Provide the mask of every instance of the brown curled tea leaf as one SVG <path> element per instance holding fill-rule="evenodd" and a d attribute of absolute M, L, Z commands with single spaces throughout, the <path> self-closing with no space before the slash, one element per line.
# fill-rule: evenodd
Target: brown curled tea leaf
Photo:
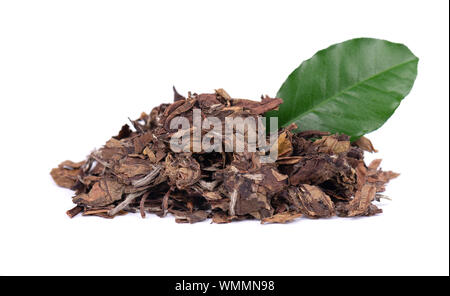
<path fill-rule="evenodd" d="M 244 107 L 244 110 L 249 110 L 252 114 L 259 115 L 260 115 L 272 110 L 276 110 L 283 102 L 283 100 L 279 98 L 271 98 L 267 96 L 263 97 L 261 102 L 257 102 L 249 100 L 243 99 L 232 99 L 230 103 L 234 106 Z"/>
<path fill-rule="evenodd" d="M 379 151 L 375 149 L 371 141 L 367 138 L 363 136 L 364 137 L 361 137 L 357 140 L 353 142 L 354 145 L 365 151 L 372 152 L 370 153 L 377 152 Z"/>
<path fill-rule="evenodd" d="M 132 132 L 128 124 L 124 124 L 126 125 L 123 125 L 118 135 L 112 138 L 119 140 L 129 137 L 132 133 Z"/>
<path fill-rule="evenodd" d="M 346 204 L 342 203 L 337 205 L 337 210 L 338 216 L 345 217 L 366 216 L 370 216 L 383 212 L 371 203 L 375 200 L 376 188 L 374 185 L 366 184 L 361 188 L 362 189 L 357 191 L 353 200 Z"/>
<path fill-rule="evenodd" d="M 350 149 L 350 141 L 348 137 L 344 137 L 344 138 L 336 136 L 337 135 L 334 135 L 330 136 L 326 136 L 314 142 L 313 146 L 317 148 L 317 152 L 321 153 L 334 154 L 347 153 Z"/>
<path fill-rule="evenodd" d="M 229 216 L 224 212 L 220 211 L 218 212 L 213 212 L 212 217 L 212 223 L 219 224 L 226 224 L 230 223 L 238 217 L 234 216 Z"/>
<path fill-rule="evenodd" d="M 70 189 L 74 187 L 77 182 L 78 177 L 81 172 L 80 168 L 82 167 L 85 162 L 81 162 L 75 163 L 71 161 L 65 161 L 58 166 L 58 168 L 54 168 L 51 172 L 51 175 L 55 182 L 58 186 L 68 188 Z"/>
<path fill-rule="evenodd" d="M 177 154 L 174 156 L 170 153 L 166 158 L 165 162 L 166 170 L 165 172 L 169 179 L 169 183 L 176 186 L 179 189 L 185 189 L 200 180 L 201 176 L 200 164 L 191 156 L 186 154 Z"/>
<path fill-rule="evenodd" d="M 285 213 L 280 213 L 267 218 L 262 219 L 261 222 L 262 224 L 271 223 L 287 223 L 292 221 L 302 216 L 302 214 L 301 213 L 291 212 L 283 212 Z"/>
<path fill-rule="evenodd" d="M 73 201 L 78 204 L 81 204 L 93 207 L 110 205 L 112 203 L 116 201 L 121 200 L 124 189 L 124 185 L 121 184 L 113 180 L 102 180 L 95 183 L 92 188 L 88 193 L 83 193 L 73 198 Z"/>
<path fill-rule="evenodd" d="M 279 134 L 278 143 L 278 157 L 286 157 L 291 155 L 293 150 L 291 139 L 289 139 L 289 136 L 287 132 L 283 132 L 280 136 Z"/>
<path fill-rule="evenodd" d="M 300 202 L 300 209 L 303 214 L 309 217 L 316 218 L 325 218 L 334 216 L 335 212 L 334 205 L 330 197 L 323 192 L 319 187 L 305 184 L 299 187 L 299 193 L 298 197 Z"/>
<path fill-rule="evenodd" d="M 209 214 L 205 211 L 197 211 L 192 213 L 173 210 L 169 211 L 175 216 L 177 224 L 178 223 L 187 223 L 192 224 L 198 222 L 204 221 L 208 218 Z"/>
<path fill-rule="evenodd" d="M 177 92 L 176 88 L 174 87 L 176 86 L 173 86 L 174 98 L 174 102 L 176 102 L 182 100 L 186 100 L 186 98 Z"/>

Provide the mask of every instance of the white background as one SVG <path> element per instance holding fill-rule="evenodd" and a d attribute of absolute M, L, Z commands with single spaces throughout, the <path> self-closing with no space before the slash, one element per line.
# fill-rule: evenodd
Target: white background
<path fill-rule="evenodd" d="M 16 1 L 0 1 L 0 117 L 1 128 L 0 163 L 0 274 L 7 275 L 449 275 L 449 83 L 448 1 L 227 1 Z M 384 214 L 371 218 L 315 220 L 301 219 L 289 225 L 261 225 L 256 222 L 233 223 L 228 225 L 211 225 L 207 222 L 193 225 L 177 225 L 170 216 L 163 219 L 153 216 L 143 220 L 136 214 L 110 220 L 85 217 L 68 218 L 64 212 L 72 207 L 70 191 L 56 187 L 49 175 L 50 169 L 65 159 L 82 160 L 94 147 L 99 147 L 120 129 L 129 117 L 135 118 L 158 104 L 172 100 L 171 86 L 176 85 L 179 91 L 209 92 L 221 87 L 236 97 L 257 99 L 263 94 L 274 95 L 289 73 L 318 50 L 354 37 L 373 37 L 404 43 L 420 58 L 419 73 L 415 86 L 388 123 L 369 136 L 381 153 L 366 158 L 382 157 L 384 169 L 392 169 L 403 174 L 388 186 L 387 193 L 394 201 L 382 203 Z"/>

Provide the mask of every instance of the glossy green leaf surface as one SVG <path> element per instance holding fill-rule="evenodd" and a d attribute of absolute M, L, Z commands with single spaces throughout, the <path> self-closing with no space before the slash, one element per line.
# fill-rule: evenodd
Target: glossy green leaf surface
<path fill-rule="evenodd" d="M 418 58 L 404 45 L 377 39 L 359 38 L 340 43 L 318 52 L 310 59 L 302 63 L 295 71 L 291 73 L 278 92 L 277 97 L 285 100 L 278 111 L 266 115 L 279 117 L 279 126 L 287 126 L 292 123 L 296 123 L 300 130 L 319 130 L 347 134 L 354 140 L 380 127 L 393 113 L 399 105 L 401 101 L 410 91 L 417 75 Z"/>

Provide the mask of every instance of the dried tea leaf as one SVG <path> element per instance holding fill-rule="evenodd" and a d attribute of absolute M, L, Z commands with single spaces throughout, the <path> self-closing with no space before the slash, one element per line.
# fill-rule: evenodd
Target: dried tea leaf
<path fill-rule="evenodd" d="M 123 125 L 118 135 L 114 137 L 113 138 L 117 140 L 122 140 L 120 139 L 128 138 L 132 133 L 132 132 L 128 124 L 124 124 L 126 125 Z"/>
<path fill-rule="evenodd" d="M 290 156 L 293 150 L 293 147 L 291 141 L 288 137 L 287 132 L 283 132 L 283 133 L 279 135 L 278 142 L 278 157 L 283 157 Z"/>
<path fill-rule="evenodd" d="M 176 86 L 173 86 L 174 98 L 174 102 L 176 102 L 182 100 L 186 100 L 186 98 L 178 93 L 175 87 Z"/>
<path fill-rule="evenodd" d="M 169 154 L 166 158 L 165 162 L 166 170 L 165 172 L 169 179 L 171 185 L 175 185 L 179 189 L 184 189 L 194 184 L 199 180 L 201 176 L 201 172 L 200 165 L 193 157 L 187 154 L 177 154 L 175 155 Z"/>
<path fill-rule="evenodd" d="M 224 89 L 220 88 L 216 90 L 215 89 L 216 94 L 223 98 L 227 100 L 231 100 L 231 97 Z"/>
<path fill-rule="evenodd" d="M 341 140 L 335 135 L 331 135 L 333 136 L 326 136 L 314 142 L 313 146 L 317 147 L 317 151 L 321 153 L 335 154 L 346 153 L 350 150 L 350 146 L 351 146 L 350 142 L 348 138 Z"/>
<path fill-rule="evenodd" d="M 266 96 L 266 97 L 263 98 L 261 102 L 257 102 L 249 100 L 243 99 L 232 99 L 231 101 L 233 106 L 238 106 L 250 111 L 251 113 L 256 115 L 260 115 L 272 110 L 276 110 L 283 102 L 283 100 L 279 98 L 270 98 Z"/>
<path fill-rule="evenodd" d="M 292 221 L 302 216 L 302 214 L 301 213 L 293 212 L 283 212 L 285 213 L 280 213 L 267 218 L 262 219 L 261 222 L 262 224 L 271 223 L 287 223 Z"/>
<path fill-rule="evenodd" d="M 299 185 L 303 184 L 318 185 L 327 190 L 327 194 L 334 193 L 332 197 L 339 198 L 348 198 L 352 196 L 356 190 L 357 181 L 356 172 L 348 163 L 343 155 L 335 156 L 337 155 L 319 154 L 309 157 L 305 157 L 299 162 L 293 166 L 293 171 L 290 176 L 289 180 L 291 185 Z"/>
<path fill-rule="evenodd" d="M 291 156 L 289 157 L 281 157 L 277 159 L 277 163 L 280 165 L 293 165 L 298 163 L 305 157 L 301 156 Z"/>
<path fill-rule="evenodd" d="M 153 139 L 153 134 L 150 132 L 146 132 L 141 135 L 137 136 L 134 140 L 134 144 L 135 148 L 134 153 L 137 154 L 141 154 L 144 149 Z"/>
<path fill-rule="evenodd" d="M 112 180 L 103 180 L 95 183 L 89 193 L 83 193 L 78 195 L 73 198 L 73 203 L 81 204 L 93 207 L 100 206 L 105 206 L 110 204 L 121 199 L 124 191 L 124 185 Z"/>
<path fill-rule="evenodd" d="M 118 164 L 115 168 L 115 172 L 119 175 L 124 179 L 128 179 L 140 176 L 146 176 L 154 170 L 154 166 L 146 160 L 135 158 L 130 157 L 126 157 L 118 163 Z"/>
<path fill-rule="evenodd" d="M 209 214 L 205 211 L 196 211 L 191 213 L 189 212 L 183 212 L 179 211 L 171 210 L 171 213 L 175 216 L 177 224 L 178 223 L 187 223 L 191 224 L 199 222 L 204 221 L 208 218 Z"/>
<path fill-rule="evenodd" d="M 75 186 L 78 180 L 78 177 L 81 171 L 81 167 L 85 164 L 84 160 L 83 162 L 75 163 L 71 161 L 66 161 L 62 163 L 56 168 L 52 169 L 51 173 L 50 173 L 55 182 L 58 186 L 67 188 L 71 189 Z"/>
<path fill-rule="evenodd" d="M 218 212 L 214 212 L 212 216 L 212 223 L 219 224 L 227 224 L 232 222 L 236 217 L 237 216 L 229 216 L 224 212 L 220 211 Z"/>
<path fill-rule="evenodd" d="M 383 212 L 371 203 L 374 201 L 377 189 L 374 185 L 366 184 L 361 188 L 363 189 L 357 191 L 353 200 L 348 203 L 341 203 L 337 205 L 337 212 L 338 216 L 345 217 L 365 216 L 369 216 L 377 214 Z"/>
<path fill-rule="evenodd" d="M 365 151 L 372 152 L 370 153 L 377 152 L 379 151 L 375 149 L 371 141 L 367 138 L 363 136 L 353 142 L 354 145 Z"/>
<path fill-rule="evenodd" d="M 319 187 L 305 184 L 299 187 L 299 193 L 298 197 L 300 201 L 300 209 L 303 214 L 309 217 L 318 218 L 325 218 L 334 216 L 335 212 L 334 205 L 330 197 L 323 192 Z"/>

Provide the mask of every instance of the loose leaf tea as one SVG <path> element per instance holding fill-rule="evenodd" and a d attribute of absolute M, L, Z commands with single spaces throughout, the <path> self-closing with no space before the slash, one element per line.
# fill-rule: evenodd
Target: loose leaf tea
<path fill-rule="evenodd" d="M 213 223 L 229 223 L 236 220 L 257 219 L 264 223 L 286 223 L 302 216 L 312 218 L 371 216 L 382 212 L 374 203 L 380 199 L 387 183 L 399 174 L 379 169 L 381 160 L 375 160 L 367 166 L 364 161 L 364 151 L 378 152 L 364 134 L 379 128 L 390 117 L 413 86 L 417 73 L 418 59 L 406 46 L 378 39 L 358 38 L 334 45 L 321 51 L 303 63 L 288 77 L 275 98 L 263 97 L 261 101 L 234 99 L 222 88 L 211 94 L 190 94 L 185 98 L 174 89 L 173 104 L 162 104 L 131 122 L 132 126 L 126 125 L 100 149 L 91 153 L 84 162 L 65 161 L 50 172 L 57 185 L 75 190 L 73 202 L 77 205 L 66 213 L 71 217 L 81 214 L 111 218 L 131 212 L 139 212 L 143 218 L 150 212 L 162 217 L 171 212 L 179 223 L 194 223 L 211 218 Z M 260 115 L 273 118 L 260 124 Z M 272 132 L 267 137 L 264 125 Z"/>
<path fill-rule="evenodd" d="M 264 223 L 285 223 L 301 217 L 314 218 L 369 216 L 382 212 L 374 203 L 385 189 L 385 184 L 399 175 L 389 171 L 379 169 L 380 161 L 376 160 L 367 166 L 364 162 L 364 151 L 376 151 L 366 137 L 352 144 L 348 135 L 311 130 L 294 133 L 299 128 L 295 123 L 278 130 L 277 154 L 274 162 L 261 161 L 268 151 L 233 150 L 207 151 L 195 142 L 181 143 L 177 153 L 171 146 L 171 139 L 178 134 L 207 136 L 212 130 L 205 124 L 199 129 L 194 127 L 178 128 L 178 123 L 194 123 L 197 110 L 202 119 L 213 116 L 223 123 L 226 118 L 255 118 L 280 106 L 283 99 L 264 97 L 259 101 L 232 98 L 222 88 L 211 94 L 189 94 L 186 98 L 175 91 L 174 103 L 157 106 L 149 114 L 144 113 L 136 120 L 131 121 L 131 126 L 126 125 L 100 149 L 93 152 L 82 162 L 65 161 L 50 172 L 57 185 L 76 191 L 72 201 L 77 205 L 66 213 L 72 218 L 78 214 L 110 218 L 129 213 L 139 212 L 143 218 L 149 213 L 163 217 L 169 213 L 173 215 L 178 223 L 193 223 L 211 219 L 213 223 L 226 223 L 247 219 L 257 219 Z M 235 134 L 232 139 L 236 146 L 243 138 L 247 149 L 250 144 L 250 131 L 246 130 L 243 135 Z M 221 148 L 230 144 L 225 136 L 222 142 L 214 144 Z M 177 129 L 172 125 L 177 122 Z"/>
<path fill-rule="evenodd" d="M 394 112 L 402 100 L 410 91 L 417 75 L 418 58 L 404 45 L 383 40 L 367 38 L 358 38 L 334 45 L 317 53 L 310 59 L 302 63 L 295 71 L 291 73 L 278 92 L 277 96 L 285 101 L 278 111 L 269 113 L 268 116 L 278 116 L 281 125 L 285 127 L 295 122 L 301 131 L 314 129 L 349 135 L 352 141 L 380 127 Z"/>

